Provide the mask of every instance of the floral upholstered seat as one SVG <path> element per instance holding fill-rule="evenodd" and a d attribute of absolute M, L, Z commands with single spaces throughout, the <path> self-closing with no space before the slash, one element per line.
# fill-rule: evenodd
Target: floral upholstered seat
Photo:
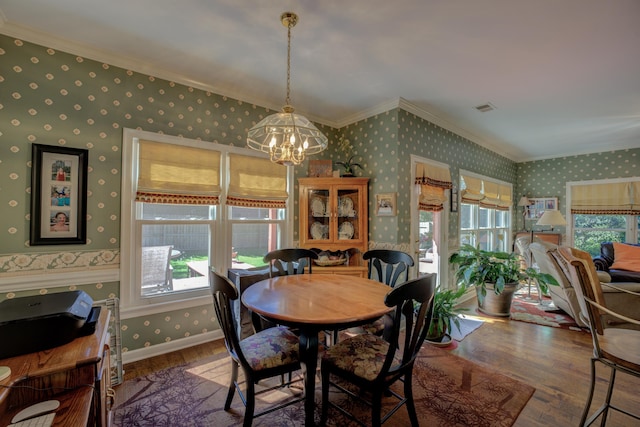
<path fill-rule="evenodd" d="M 251 336 L 239 342 L 243 354 L 252 369 L 258 370 L 277 367 L 297 362 L 299 357 L 299 338 L 287 328 L 279 326 L 279 327 L 268 328 Z"/>

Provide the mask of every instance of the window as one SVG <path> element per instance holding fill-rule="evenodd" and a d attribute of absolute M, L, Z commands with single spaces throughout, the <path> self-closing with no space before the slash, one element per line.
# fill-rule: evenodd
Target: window
<path fill-rule="evenodd" d="M 210 267 L 225 274 L 228 268 L 248 268 L 263 265 L 262 258 L 267 251 L 290 244 L 290 217 L 287 207 L 292 205 L 288 190 L 293 174 L 288 168 L 274 164 L 253 151 L 127 129 L 124 133 L 122 210 L 121 297 L 124 310 L 142 310 L 149 313 L 166 309 L 166 304 L 198 305 L 210 302 L 208 271 Z"/>
<path fill-rule="evenodd" d="M 600 254 L 600 243 L 607 241 L 638 243 L 639 239 L 638 233 L 640 218 L 640 180 L 634 178 L 630 179 L 603 180 L 567 183 L 567 197 L 572 218 L 571 231 L 574 246 L 596 256 Z"/>
<path fill-rule="evenodd" d="M 512 202 L 512 184 L 496 181 L 466 172 L 461 174 L 460 232 L 460 244 L 468 244 L 484 250 L 499 251 L 510 251 L 509 245 L 510 223 L 510 211 Z"/>

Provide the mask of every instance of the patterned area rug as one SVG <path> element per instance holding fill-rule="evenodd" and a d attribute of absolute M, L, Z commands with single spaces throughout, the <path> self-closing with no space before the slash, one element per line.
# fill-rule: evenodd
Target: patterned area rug
<path fill-rule="evenodd" d="M 414 398 L 421 425 L 446 426 L 494 426 L 507 427 L 512 425 L 534 392 L 533 387 L 485 368 L 438 348 L 425 345 L 421 351 L 414 370 Z M 223 411 L 229 378 L 230 362 L 225 353 L 191 364 L 174 367 L 145 376 L 123 382 L 116 391 L 115 426 L 234 426 L 242 424 L 244 408 L 237 394 L 234 398 L 231 412 Z M 254 419 L 254 426 L 303 426 L 304 413 L 302 401 L 284 409 Z M 329 426 L 357 426 L 334 409 L 330 409 L 329 416 Z M 370 425 L 369 409 L 349 400 L 346 407 Z M 410 426 L 406 408 L 402 408 L 389 420 L 389 424 L 395 426 Z M 292 393 L 288 390 L 263 394 L 257 401 L 258 410 L 268 402 Z M 391 396 L 383 404 L 383 410 L 391 408 L 397 402 Z M 336 392 L 329 395 L 332 401 L 344 401 L 345 397 Z M 319 380 L 316 392 L 316 403 L 321 403 Z M 315 417 L 317 423 L 321 417 L 317 406 Z"/>
<path fill-rule="evenodd" d="M 562 310 L 555 307 L 549 297 L 543 296 L 542 301 L 542 305 L 538 303 L 537 295 L 532 294 L 533 299 L 528 299 L 524 293 L 515 293 L 511 309 L 511 319 L 540 325 L 581 331 L 582 330 L 571 317 Z"/>

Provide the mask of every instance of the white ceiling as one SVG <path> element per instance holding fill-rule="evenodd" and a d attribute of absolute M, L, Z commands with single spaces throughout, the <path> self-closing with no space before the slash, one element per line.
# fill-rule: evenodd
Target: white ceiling
<path fill-rule="evenodd" d="M 280 22 L 280 13 L 291 10 L 299 15 L 299 23 L 292 31 L 291 99 L 296 111 L 317 122 L 339 127 L 399 102 L 451 129 L 516 161 L 522 161 L 640 147 L 640 0 L 271 0 L 0 0 L 0 32 L 61 50 L 192 85 L 263 106 L 279 109 L 284 104 L 286 75 L 286 29 Z M 497 109 L 482 114 L 473 107 L 490 102 Z"/>

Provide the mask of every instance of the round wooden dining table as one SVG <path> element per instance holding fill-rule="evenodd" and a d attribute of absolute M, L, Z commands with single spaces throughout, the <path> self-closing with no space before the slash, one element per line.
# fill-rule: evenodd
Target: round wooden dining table
<path fill-rule="evenodd" d="M 391 289 L 386 285 L 376 281 L 354 276 L 322 274 L 302 274 L 275 277 L 257 282 L 245 290 L 241 298 L 243 304 L 249 309 L 271 321 L 300 329 L 300 358 L 304 373 L 305 403 L 305 426 L 314 426 L 315 390 L 315 377 L 318 355 L 318 335 L 320 331 L 345 328 L 361 325 L 392 311 L 392 307 L 387 307 L 384 303 L 385 296 Z"/>

